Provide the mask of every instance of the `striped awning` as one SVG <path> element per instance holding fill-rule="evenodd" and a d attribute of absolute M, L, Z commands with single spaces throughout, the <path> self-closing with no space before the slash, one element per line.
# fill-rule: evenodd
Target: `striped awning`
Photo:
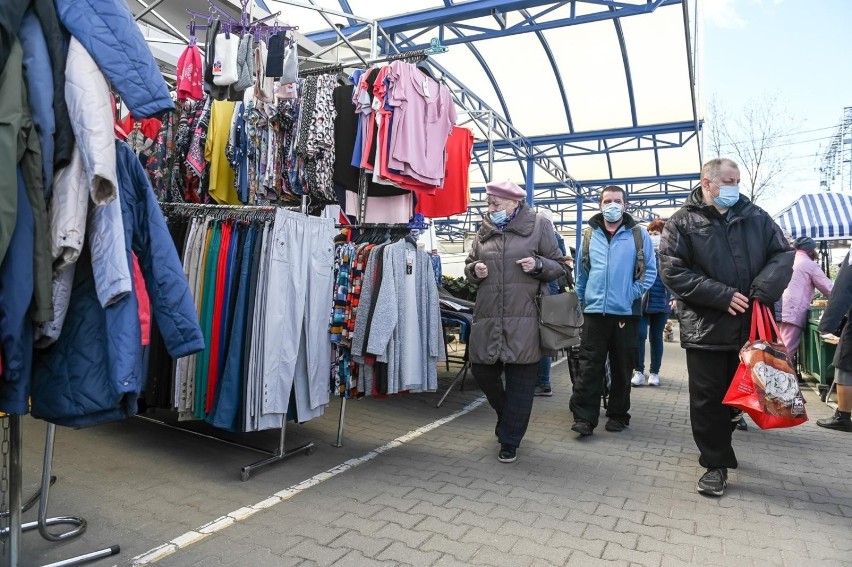
<path fill-rule="evenodd" d="M 784 231 L 793 237 L 808 236 L 816 240 L 840 240 L 852 238 L 852 194 L 831 192 L 804 194 L 790 206 L 776 215 L 775 219 Z"/>

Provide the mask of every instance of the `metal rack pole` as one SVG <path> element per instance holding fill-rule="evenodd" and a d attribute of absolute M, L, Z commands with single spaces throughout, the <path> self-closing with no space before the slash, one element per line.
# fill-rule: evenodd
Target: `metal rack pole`
<path fill-rule="evenodd" d="M 464 391 L 464 384 L 470 367 L 470 363 L 468 361 L 464 361 L 463 367 L 459 370 L 451 383 L 447 388 L 445 392 L 441 398 L 436 405 L 436 408 L 440 408 L 444 401 L 456 384 L 461 379 L 460 391 Z"/>
<path fill-rule="evenodd" d="M 17 567 L 20 555 L 21 542 L 22 500 L 22 446 L 23 440 L 21 415 L 8 415 L 10 436 L 9 457 L 9 510 L 10 514 L 9 533 L 9 539 L 10 567 Z"/>
<path fill-rule="evenodd" d="M 21 533 L 37 529 L 44 539 L 53 542 L 64 541 L 81 535 L 87 527 L 87 521 L 79 517 L 63 516 L 50 518 L 46 518 L 49 499 L 49 489 L 55 480 L 51 475 L 53 453 L 55 442 L 55 424 L 48 424 L 46 434 L 45 451 L 40 492 L 28 501 L 27 506 L 22 507 L 22 460 L 21 456 L 23 439 L 21 416 L 11 414 L 10 418 L 10 525 L 9 529 L 10 549 L 10 567 L 17 567 L 20 559 Z M 53 567 L 77 565 L 98 559 L 118 554 L 121 546 L 114 545 L 107 548 L 59 561 L 43 567 Z M 22 511 L 33 504 L 35 498 L 39 498 L 38 521 L 21 524 Z M 69 524 L 76 526 L 69 531 L 58 534 L 52 534 L 47 530 L 47 526 Z"/>
<path fill-rule="evenodd" d="M 278 449 L 272 456 L 257 462 L 242 467 L 241 472 L 241 481 L 248 481 L 252 471 L 275 463 L 301 453 L 308 455 L 312 454 L 315 446 L 313 442 L 309 442 L 290 451 L 286 451 L 285 447 L 286 425 L 286 415 L 280 431 L 279 445 Z"/>
<path fill-rule="evenodd" d="M 341 397 L 341 404 L 339 418 L 338 431 L 337 440 L 334 446 L 340 448 L 338 447 L 343 447 L 343 439 L 344 431 L 345 419 L 346 397 Z"/>

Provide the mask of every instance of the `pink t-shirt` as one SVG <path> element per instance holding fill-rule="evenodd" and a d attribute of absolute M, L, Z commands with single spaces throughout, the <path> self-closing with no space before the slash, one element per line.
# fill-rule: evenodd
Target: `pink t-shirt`
<path fill-rule="evenodd" d="M 456 111 L 449 90 L 417 69 L 415 65 L 395 60 L 390 66 L 388 77 L 390 84 L 388 103 L 394 107 L 390 152 L 388 156 L 388 166 L 424 183 L 439 186 L 443 184 L 445 165 L 445 144 L 457 117 Z"/>

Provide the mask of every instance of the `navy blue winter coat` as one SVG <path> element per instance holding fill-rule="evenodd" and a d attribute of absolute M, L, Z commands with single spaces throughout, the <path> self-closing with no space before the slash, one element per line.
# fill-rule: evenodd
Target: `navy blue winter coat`
<path fill-rule="evenodd" d="M 659 269 L 654 283 L 646 293 L 643 303 L 643 313 L 648 314 L 671 313 L 670 301 L 672 297 L 671 294 L 662 281 Z"/>
<path fill-rule="evenodd" d="M 135 292 L 104 309 L 98 301 L 88 250 L 86 246 L 77 263 L 71 300 L 63 329 L 57 342 L 35 356 L 32 386 L 32 416 L 62 425 L 80 427 L 122 418 L 136 414 L 138 396 L 144 385 L 140 323 Z M 127 248 L 127 261 L 131 262 L 131 249 L 138 257 L 151 303 L 151 311 L 170 355 L 175 359 L 203 350 L 204 342 L 192 296 L 176 250 L 148 179 L 137 157 L 126 143 L 116 141 L 120 201 Z"/>
<path fill-rule="evenodd" d="M 151 52 L 129 9 L 125 0 L 55 0 L 59 20 L 87 50 L 136 119 L 151 117 L 174 109 L 174 104 L 169 94 L 167 86 Z"/>

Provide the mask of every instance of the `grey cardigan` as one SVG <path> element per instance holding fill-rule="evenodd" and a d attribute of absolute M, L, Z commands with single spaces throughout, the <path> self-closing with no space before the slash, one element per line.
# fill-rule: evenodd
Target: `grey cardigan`
<path fill-rule="evenodd" d="M 367 264 L 352 344 L 352 354 L 360 363 L 366 354 L 376 355 L 378 361 L 388 363 L 388 394 L 406 390 L 415 391 L 433 391 L 437 389 L 437 363 L 445 358 L 438 294 L 433 268 L 428 254 L 416 248 L 410 243 L 403 240 L 373 251 Z M 406 345 L 419 340 L 421 355 L 418 368 L 404 368 L 405 352 Z M 383 254 L 382 281 L 378 294 L 374 297 L 374 282 L 372 277 L 379 254 Z M 415 317 L 419 332 L 416 338 L 410 337 L 404 323 L 412 307 L 416 310 Z M 408 297 L 405 287 L 407 276 L 416 278 L 416 298 Z M 406 274 L 407 255 L 413 255 L 415 267 L 413 276 Z M 372 388 L 371 377 L 365 374 L 364 387 L 368 395 Z M 368 318 L 373 302 L 375 306 L 372 321 Z M 370 323 L 369 338 L 365 337 Z"/>

